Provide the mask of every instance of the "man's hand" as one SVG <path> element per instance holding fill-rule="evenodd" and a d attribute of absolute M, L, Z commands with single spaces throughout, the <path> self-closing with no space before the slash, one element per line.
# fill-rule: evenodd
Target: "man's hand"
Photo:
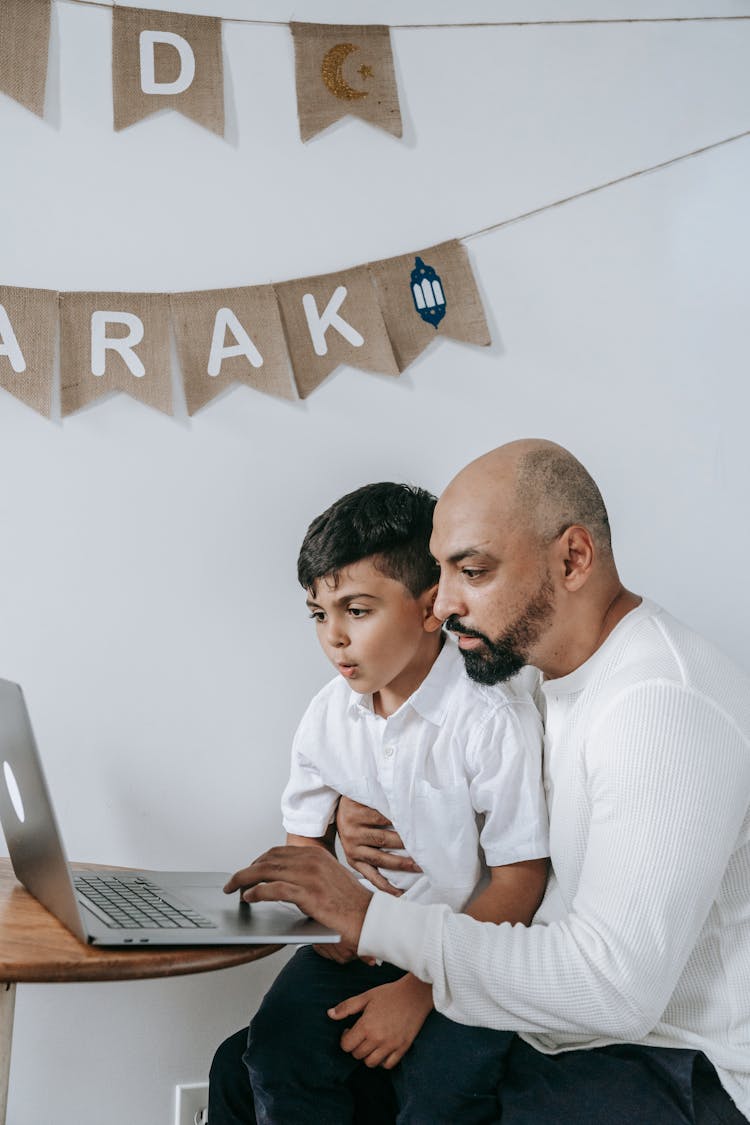
<path fill-rule="evenodd" d="M 398 981 L 380 986 L 344 1001 L 327 1012 L 332 1019 L 339 1020 L 360 1012 L 361 1016 L 353 1026 L 345 1031 L 340 1042 L 342 1048 L 371 1068 L 381 1066 L 385 1069 L 392 1069 L 411 1046 L 433 1006 L 431 986 L 408 974 Z"/>
<path fill-rule="evenodd" d="M 392 885 L 377 869 L 400 870 L 420 873 L 421 869 L 410 857 L 393 855 L 381 849 L 403 849 L 403 842 L 388 820 L 376 810 L 342 796 L 339 803 L 336 822 L 338 832 L 348 863 L 380 890 L 399 897 L 403 892 Z"/>
<path fill-rule="evenodd" d="M 279 901 L 294 903 L 306 914 L 321 923 L 341 933 L 343 942 L 356 949 L 364 919 L 372 894 L 326 850 L 320 847 L 302 847 L 288 846 L 274 848 L 263 854 L 249 866 L 235 873 L 223 889 L 227 894 L 239 889 L 246 902 Z"/>
<path fill-rule="evenodd" d="M 357 959 L 357 951 L 343 941 L 337 943 L 326 943 L 314 944 L 313 948 L 316 953 L 323 958 L 332 960 L 340 964 L 345 964 Z"/>

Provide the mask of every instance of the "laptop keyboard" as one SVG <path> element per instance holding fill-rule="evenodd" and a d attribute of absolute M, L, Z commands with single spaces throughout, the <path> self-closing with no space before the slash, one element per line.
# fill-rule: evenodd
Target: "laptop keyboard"
<path fill-rule="evenodd" d="M 78 874 L 73 877 L 76 890 L 82 897 L 86 905 L 111 928 L 126 929 L 199 929 L 217 928 L 216 924 L 188 906 L 169 895 L 155 884 L 142 877 L 107 876 L 87 874 Z"/>

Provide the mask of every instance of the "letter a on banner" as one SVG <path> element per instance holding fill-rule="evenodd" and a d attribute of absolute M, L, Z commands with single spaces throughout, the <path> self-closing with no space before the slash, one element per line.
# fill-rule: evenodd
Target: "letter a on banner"
<path fill-rule="evenodd" d="M 223 68 L 220 18 L 197 16 L 116 6 L 113 11 L 113 89 L 115 130 L 121 130 L 164 108 L 174 109 L 220 135 L 224 134 Z"/>
<path fill-rule="evenodd" d="M 376 293 L 366 266 L 343 272 L 287 282 L 275 286 L 283 316 L 289 350 L 300 396 L 307 398 L 340 363 L 384 374 L 398 375 L 398 368 L 379 306 Z"/>
<path fill-rule="evenodd" d="M 48 418 L 51 414 L 52 400 L 54 352 L 58 315 L 58 294 L 52 291 L 0 286 L 0 386 Z"/>
<path fill-rule="evenodd" d="M 254 287 L 173 294 L 170 300 L 188 410 L 192 415 L 225 388 L 239 382 L 266 393 L 288 399 L 297 398 L 286 349 L 280 314 L 273 286 Z"/>
<path fill-rule="evenodd" d="M 161 294 L 105 293 L 68 293 L 61 296 L 61 400 L 63 417 L 70 414 L 107 392 L 123 391 L 143 402 L 167 413 L 172 413 L 169 322 L 169 297 Z"/>
<path fill-rule="evenodd" d="M 6 93 L 39 116 L 43 116 L 44 107 L 50 28 L 50 0 L 0 0 L 0 91 Z"/>

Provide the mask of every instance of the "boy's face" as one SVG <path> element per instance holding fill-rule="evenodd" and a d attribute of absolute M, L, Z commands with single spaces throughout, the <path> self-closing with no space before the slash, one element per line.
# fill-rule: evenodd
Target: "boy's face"
<path fill-rule="evenodd" d="M 415 598 L 401 582 L 386 576 L 376 569 L 371 559 L 363 559 L 341 570 L 336 587 L 328 577 L 320 578 L 309 593 L 307 604 L 315 623 L 319 641 L 327 657 L 356 692 L 376 694 L 387 689 L 408 698 L 426 673 L 425 652 L 430 637 L 440 626 L 430 611 L 435 591 L 429 590 Z"/>

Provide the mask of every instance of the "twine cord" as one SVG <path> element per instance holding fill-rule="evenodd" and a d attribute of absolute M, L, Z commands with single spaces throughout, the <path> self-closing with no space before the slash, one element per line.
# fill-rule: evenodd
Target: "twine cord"
<path fill-rule="evenodd" d="M 405 23 L 388 25 L 391 30 L 431 30 L 472 28 L 578 26 L 646 24 L 724 22 L 750 21 L 750 15 L 711 15 L 707 16 L 661 17 L 629 17 L 562 19 L 518 20 L 435 23 Z M 240 17 L 219 17 L 222 22 L 263 26 L 290 27 L 290 21 L 256 19 Z M 117 5 L 117 0 L 62 0 L 62 2 L 79 4 L 84 6 L 113 9 Z"/>
<path fill-rule="evenodd" d="M 530 210 L 499 221 L 459 237 L 460 241 L 468 241 L 510 225 L 527 219 L 568 203 L 596 193 L 617 185 L 674 165 L 750 136 L 750 129 L 715 142 L 705 145 L 688 152 L 609 180 Z"/>

